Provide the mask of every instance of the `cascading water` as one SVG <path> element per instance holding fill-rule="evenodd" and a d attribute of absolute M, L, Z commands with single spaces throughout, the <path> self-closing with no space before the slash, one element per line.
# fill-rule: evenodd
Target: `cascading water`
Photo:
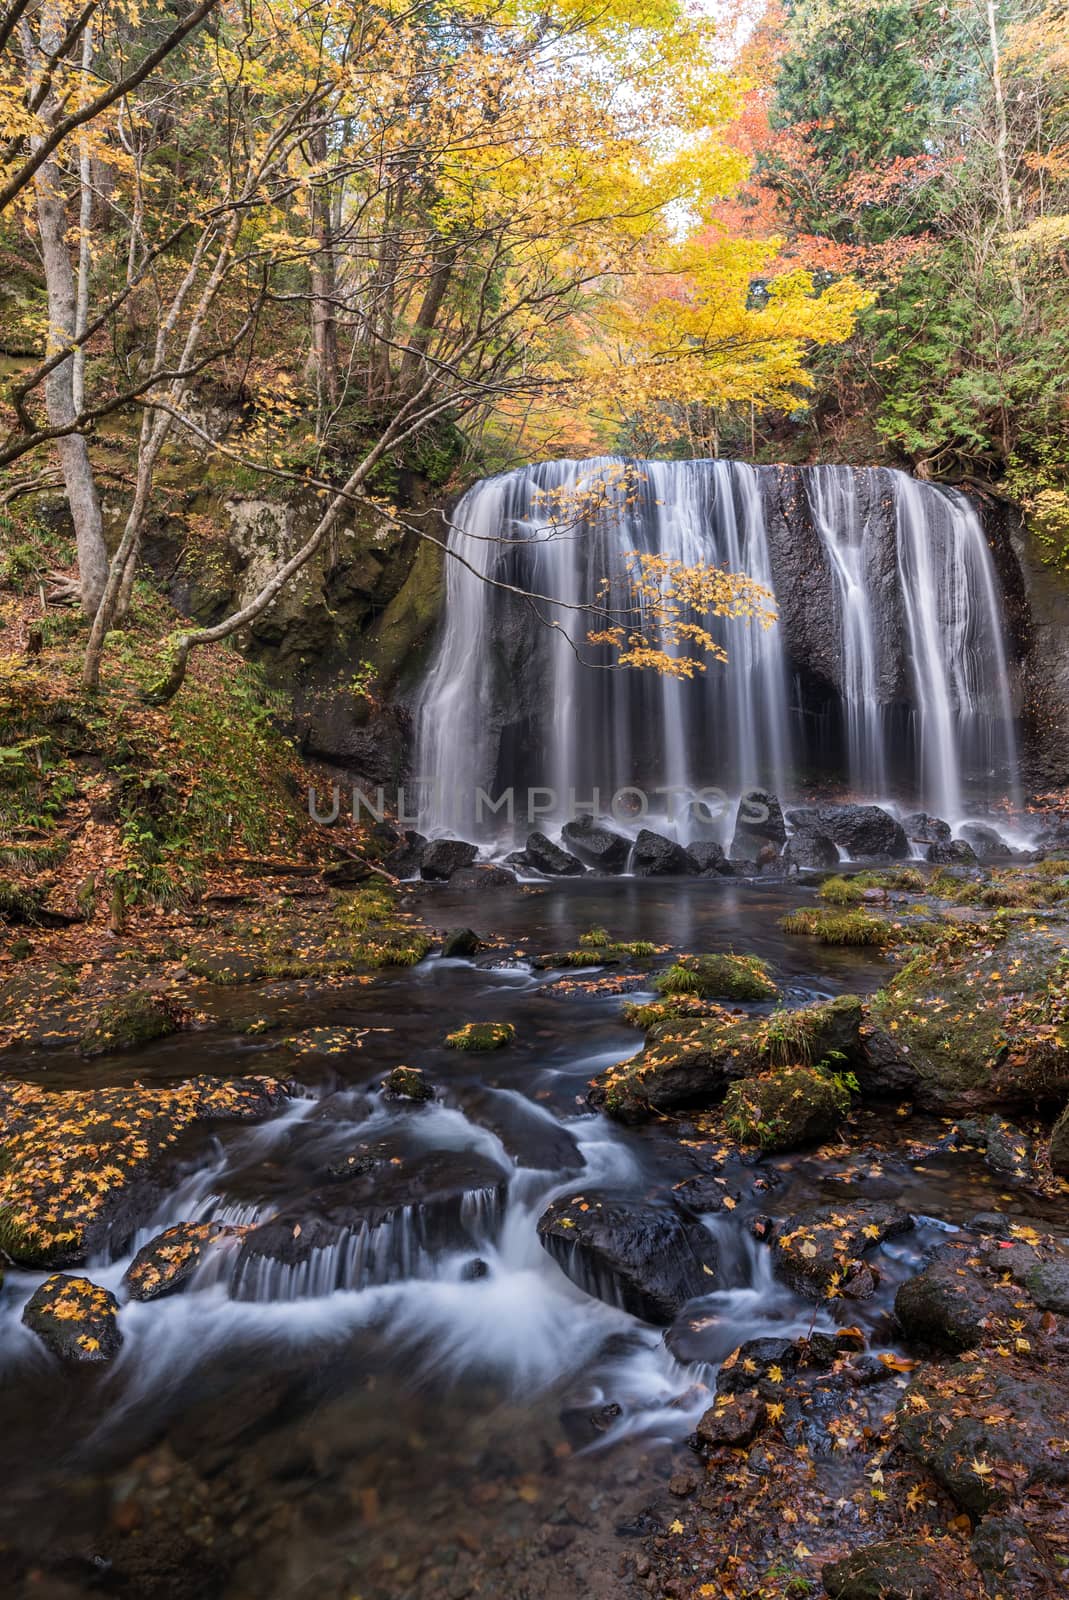
<path fill-rule="evenodd" d="M 998 580 L 979 519 L 965 496 L 886 469 L 762 468 L 721 461 L 645 462 L 601 459 L 537 464 L 478 484 L 462 501 L 451 533 L 443 634 L 418 702 L 416 772 L 421 780 L 421 827 L 486 838 L 503 832 L 501 796 L 511 787 L 520 824 L 532 790 L 547 822 L 606 805 L 614 793 L 632 786 L 650 797 L 651 812 L 680 817 L 685 797 L 716 789 L 730 796 L 757 785 L 796 795 L 811 776 L 837 781 L 850 796 L 921 805 L 953 821 L 1018 795 L 1012 692 Z M 718 620 L 711 629 L 729 656 L 690 681 L 612 667 L 608 650 L 588 644 L 587 632 L 604 625 L 591 609 L 606 582 L 618 582 L 632 551 L 744 572 L 773 591 L 781 620 L 769 630 L 742 620 Z"/>

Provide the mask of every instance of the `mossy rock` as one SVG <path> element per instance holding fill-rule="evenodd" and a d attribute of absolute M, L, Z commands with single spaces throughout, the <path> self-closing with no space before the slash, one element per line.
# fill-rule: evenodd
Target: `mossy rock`
<path fill-rule="evenodd" d="M 195 977 L 203 978 L 215 984 L 233 986 L 261 981 L 267 976 L 268 964 L 262 953 L 232 949 L 215 951 L 195 951 L 188 956 L 185 964 L 188 971 Z"/>
<path fill-rule="evenodd" d="M 906 933 L 902 925 L 860 909 L 834 910 L 807 907 L 781 918 L 780 927 L 786 934 L 813 938 L 824 945 L 886 948 L 912 936 L 915 930 Z"/>
<path fill-rule="evenodd" d="M 175 1010 L 159 997 L 137 992 L 104 1005 L 91 1025 L 82 1033 L 79 1043 L 82 1054 L 90 1058 L 140 1046 L 176 1032 L 179 1026 Z"/>
<path fill-rule="evenodd" d="M 599 1075 L 592 1084 L 588 1100 L 621 1121 L 637 1122 L 666 1111 L 711 1105 L 722 1100 L 729 1084 L 774 1065 L 819 1063 L 826 1060 L 847 1068 L 860 1059 L 862 1007 L 856 996 L 843 996 L 823 1004 L 792 1011 L 778 1011 L 770 1017 L 739 1017 L 722 1010 L 707 1020 L 670 1019 L 653 1028 L 642 1051 Z"/>
<path fill-rule="evenodd" d="M 117 1320 L 119 1306 L 114 1294 L 83 1277 L 57 1273 L 46 1280 L 35 1292 L 24 1308 L 22 1320 L 59 1359 L 74 1364 L 107 1362 L 116 1355 L 123 1341 Z"/>
<path fill-rule="evenodd" d="M 627 1023 L 647 1033 L 667 1022 L 678 1021 L 705 1020 L 723 1016 L 723 1008 L 715 1002 L 703 999 L 694 995 L 685 994 L 671 996 L 662 1000 L 650 1002 L 629 1002 L 624 1005 L 622 1014 Z"/>
<path fill-rule="evenodd" d="M 424 1076 L 422 1070 L 399 1064 L 388 1074 L 382 1086 L 384 1095 L 389 1099 L 421 1103 L 433 1100 L 437 1094 L 434 1087 Z"/>
<path fill-rule="evenodd" d="M 27 926 L 37 925 L 41 919 L 41 904 L 43 896 L 40 891 L 28 889 L 12 881 L 0 879 L 0 920 L 16 925 Z"/>
<path fill-rule="evenodd" d="M 471 1022 L 446 1036 L 445 1043 L 450 1048 L 466 1051 L 492 1051 L 505 1047 L 515 1039 L 516 1031 L 512 1024 L 500 1022 Z"/>
<path fill-rule="evenodd" d="M 727 1090 L 724 1103 L 726 1125 L 734 1137 L 747 1144 L 757 1144 L 768 1151 L 787 1151 L 822 1142 L 834 1134 L 850 1102 L 849 1091 L 833 1078 L 805 1065 L 781 1068 L 733 1083 Z"/>
<path fill-rule="evenodd" d="M 746 1001 L 759 1001 L 775 998 L 778 992 L 765 963 L 755 956 L 738 956 L 731 954 L 683 955 L 670 967 L 655 977 L 654 986 L 661 995 L 694 995 L 700 998 Z"/>

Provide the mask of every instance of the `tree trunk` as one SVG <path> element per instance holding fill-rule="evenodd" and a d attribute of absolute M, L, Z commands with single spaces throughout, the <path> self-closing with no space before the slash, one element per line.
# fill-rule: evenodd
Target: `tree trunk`
<path fill-rule="evenodd" d="M 320 169 L 320 177 L 313 190 L 312 213 L 312 230 L 319 247 L 312 259 L 310 275 L 313 358 L 315 365 L 320 406 L 334 407 L 338 398 L 338 354 L 336 312 L 336 273 L 331 196 L 324 172 L 327 156 L 326 129 L 320 127 L 312 137 L 311 144 L 314 161 Z"/>
<path fill-rule="evenodd" d="M 452 275 L 459 251 L 457 245 L 440 239 L 434 247 L 430 276 L 417 317 L 416 324 L 401 362 L 400 375 L 400 388 L 402 395 L 408 395 L 422 380 L 423 364 Z"/>

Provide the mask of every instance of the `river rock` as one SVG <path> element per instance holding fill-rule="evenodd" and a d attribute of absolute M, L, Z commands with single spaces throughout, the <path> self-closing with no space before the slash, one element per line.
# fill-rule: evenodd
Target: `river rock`
<path fill-rule="evenodd" d="M 181 1289 L 194 1274 L 210 1247 L 218 1241 L 239 1239 L 248 1229 L 211 1221 L 198 1223 L 180 1223 L 165 1230 L 138 1251 L 123 1277 L 123 1284 L 132 1299 L 140 1301 L 154 1300 Z"/>
<path fill-rule="evenodd" d="M 932 864 L 955 866 L 972 866 L 977 864 L 977 857 L 971 845 L 961 838 L 929 844 L 925 852 L 926 859 Z"/>
<path fill-rule="evenodd" d="M 895 1314 L 906 1339 L 952 1353 L 960 1353 L 981 1344 L 989 1329 L 1009 1310 L 1005 1297 L 990 1288 L 975 1271 L 962 1264 L 939 1260 L 899 1287 L 895 1300 Z"/>
<path fill-rule="evenodd" d="M 835 1134 L 849 1105 L 849 1092 L 812 1067 L 799 1065 L 778 1067 L 768 1072 L 751 1075 L 728 1086 L 724 1104 L 726 1126 L 747 1144 L 757 1144 L 771 1152 L 789 1151 L 820 1143 Z"/>
<path fill-rule="evenodd" d="M 713 1237 L 700 1223 L 683 1217 L 675 1208 L 591 1191 L 555 1200 L 537 1223 L 540 1240 L 570 1279 L 589 1294 L 654 1324 L 669 1324 L 688 1301 L 709 1292 L 716 1286 L 717 1260 Z"/>
<path fill-rule="evenodd" d="M 1023 1496 L 1034 1485 L 1042 1485 L 1048 1495 L 1069 1482 L 1069 1453 L 1061 1444 L 1069 1435 L 1069 1391 L 1061 1371 L 1039 1369 L 991 1351 L 947 1367 L 924 1369 L 914 1378 L 898 1406 L 896 1416 L 899 1438 L 912 1455 L 936 1478 L 964 1511 L 977 1518 Z"/>
<path fill-rule="evenodd" d="M 642 829 L 636 839 L 631 859 L 631 869 L 636 876 L 681 876 L 695 871 L 695 863 L 686 850 L 676 842 L 647 829 Z"/>
<path fill-rule="evenodd" d="M 383 868 L 399 879 L 410 879 L 419 877 L 424 852 L 428 844 L 427 838 L 419 832 L 412 830 L 404 830 L 398 837 L 396 842 L 382 861 Z"/>
<path fill-rule="evenodd" d="M 114 1294 L 85 1278 L 57 1272 L 40 1285 L 23 1309 L 22 1321 L 59 1359 L 73 1364 L 105 1362 L 113 1358 L 121 1347 L 122 1337 L 117 1320 L 119 1306 Z"/>
<path fill-rule="evenodd" d="M 923 812 L 915 812 L 902 818 L 902 826 L 910 842 L 928 844 L 947 842 L 951 839 L 952 831 L 951 826 L 942 819 Z"/>
<path fill-rule="evenodd" d="M 909 1230 L 914 1225 L 911 1216 L 894 1205 L 877 1201 L 869 1204 L 817 1207 L 789 1218 L 780 1230 L 772 1246 L 775 1266 L 780 1275 L 799 1293 L 811 1299 L 823 1300 L 834 1283 L 845 1296 L 862 1297 L 872 1288 L 863 1255 L 884 1240 Z"/>
<path fill-rule="evenodd" d="M 460 868 L 450 875 L 449 880 L 451 887 L 466 890 L 480 891 L 492 888 L 514 886 L 517 881 L 515 874 L 506 867 L 493 863 L 483 863 Z"/>
<path fill-rule="evenodd" d="M 391 1070 L 384 1081 L 382 1087 L 383 1094 L 388 1100 L 424 1103 L 436 1099 L 435 1087 L 425 1078 L 421 1069 L 400 1065 Z"/>
<path fill-rule="evenodd" d="M 680 831 L 693 842 L 711 842 L 717 839 L 720 831 L 718 821 L 708 804 L 702 801 L 691 800 L 684 808 L 679 818 Z"/>
<path fill-rule="evenodd" d="M 695 1430 L 694 1442 L 703 1449 L 745 1445 L 751 1441 L 767 1417 L 765 1402 L 756 1395 L 728 1393 L 719 1397 L 700 1419 Z"/>
<path fill-rule="evenodd" d="M 726 859 L 723 847 L 714 840 L 692 839 L 686 850 L 692 864 L 691 870 L 703 876 L 722 875 Z"/>
<path fill-rule="evenodd" d="M 426 881 L 446 881 L 462 868 L 469 867 L 475 860 L 478 852 L 476 846 L 459 840 L 443 838 L 431 841 L 423 848 L 420 865 L 420 875 Z"/>
<path fill-rule="evenodd" d="M 395 1152 L 385 1149 L 354 1152 L 348 1164 L 352 1176 L 288 1204 L 277 1216 L 247 1232 L 235 1270 L 234 1292 L 239 1299 L 291 1298 L 392 1281 L 404 1271 L 409 1276 L 413 1252 L 470 1247 L 481 1240 L 473 1236 L 472 1223 L 497 1216 L 503 1204 L 508 1176 L 497 1164 L 472 1150 L 406 1150 L 402 1144 Z"/>
<path fill-rule="evenodd" d="M 442 959 L 469 959 L 476 954 L 482 942 L 473 929 L 464 927 L 447 930 L 442 939 L 441 954 Z"/>
<path fill-rule="evenodd" d="M 544 833 L 536 831 L 529 834 L 522 854 L 527 865 L 535 871 L 547 876 L 581 876 L 585 871 L 582 861 L 550 840 Z"/>
<path fill-rule="evenodd" d="M 562 827 L 562 839 L 575 855 L 593 869 L 605 873 L 617 874 L 625 871 L 632 848 L 630 840 L 595 821 L 592 815 L 584 813 Z"/>
<path fill-rule="evenodd" d="M 768 791 L 754 788 L 740 798 L 736 815 L 733 839 L 730 854 L 732 859 L 756 858 L 763 845 L 770 843 L 780 848 L 786 840 L 787 834 L 783 812 L 778 797 Z"/>
<path fill-rule="evenodd" d="M 970 1554 L 983 1579 L 986 1593 L 993 1597 L 1012 1594 L 1013 1600 L 1037 1600 L 1057 1592 L 1055 1575 L 1043 1560 L 1031 1538 L 1025 1522 L 1011 1515 L 992 1515 L 982 1519 L 974 1532 L 970 1546 Z"/>
<path fill-rule="evenodd" d="M 1033 1264 L 1019 1280 L 1039 1309 L 1063 1315 L 1069 1314 L 1069 1260 L 1060 1259 L 1049 1261 L 1039 1261 Z"/>
<path fill-rule="evenodd" d="M 995 1171 L 1007 1177 L 1025 1181 L 1032 1175 L 1033 1157 L 1032 1141 L 1021 1129 L 993 1113 L 985 1128 L 986 1152 L 986 1162 Z"/>
<path fill-rule="evenodd" d="M 520 1094 L 481 1085 L 459 1086 L 452 1095 L 468 1119 L 496 1135 L 508 1155 L 521 1167 L 550 1172 L 581 1171 L 586 1163 L 573 1135 L 549 1112 Z"/>
<path fill-rule="evenodd" d="M 777 1371 L 781 1379 L 796 1370 L 800 1357 L 798 1343 L 792 1339 L 779 1337 L 761 1337 L 746 1342 L 730 1354 L 722 1364 L 717 1375 L 716 1388 L 718 1395 L 735 1394 L 771 1383 L 775 1388 Z"/>
<path fill-rule="evenodd" d="M 834 867 L 839 863 L 839 850 L 831 837 L 814 827 L 800 827 L 789 836 L 782 854 L 784 866 L 802 869 L 824 869 Z"/>
<path fill-rule="evenodd" d="M 1015 853 L 996 830 L 982 824 L 966 823 L 959 828 L 958 838 L 969 844 L 980 862 L 985 863 L 1012 859 Z"/>
<path fill-rule="evenodd" d="M 975 1595 L 975 1584 L 962 1575 L 960 1546 L 953 1540 L 928 1539 L 889 1539 L 861 1548 L 836 1561 L 824 1565 L 821 1576 L 826 1594 L 833 1600 L 960 1600 Z"/>
<path fill-rule="evenodd" d="M 874 805 L 847 805 L 843 806 L 818 806 L 798 808 L 788 813 L 788 820 L 796 827 L 816 828 L 828 836 L 852 858 L 883 856 L 901 860 L 910 854 L 909 842 L 903 828 L 886 810 Z"/>

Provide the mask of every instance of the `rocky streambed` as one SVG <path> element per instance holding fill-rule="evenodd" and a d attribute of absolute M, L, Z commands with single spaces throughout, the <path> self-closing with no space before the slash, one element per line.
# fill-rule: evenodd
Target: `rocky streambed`
<path fill-rule="evenodd" d="M 442 883 L 411 891 L 397 945 L 413 963 L 361 968 L 330 929 L 284 946 L 243 926 L 240 946 L 200 952 L 173 1027 L 118 1051 L 86 1051 L 86 1006 L 55 1032 L 29 1030 L 4 1057 L 0 1340 L 7 1447 L 0 1544 L 13 1592 L 382 1600 L 654 1595 L 1023 1596 L 1057 1593 L 1069 1549 L 1064 1504 L 1069 1465 L 1067 1137 L 1058 1119 L 1069 1095 L 1062 867 L 900 869 L 824 883 L 594 877 L 542 885 Z"/>

